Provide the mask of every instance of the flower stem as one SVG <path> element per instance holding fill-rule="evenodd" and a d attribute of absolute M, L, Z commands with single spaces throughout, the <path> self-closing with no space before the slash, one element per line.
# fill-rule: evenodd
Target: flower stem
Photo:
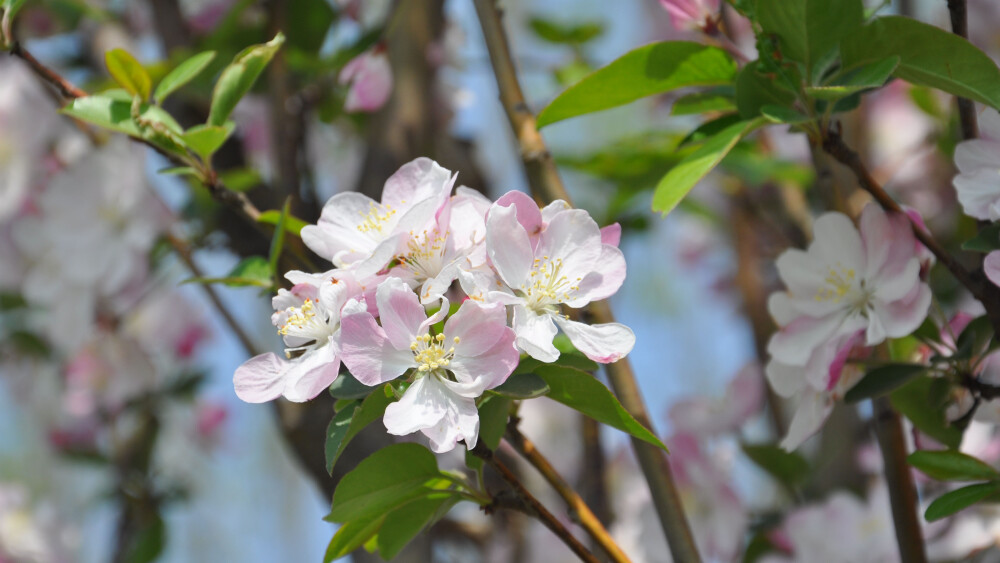
<path fill-rule="evenodd" d="M 508 467 L 495 457 L 493 453 L 480 442 L 471 452 L 476 456 L 482 459 L 495 470 L 511 487 L 517 498 L 523 506 L 497 502 L 502 496 L 494 496 L 494 505 L 520 509 L 528 514 L 537 518 L 568 546 L 581 560 L 591 563 L 598 563 L 599 559 L 571 534 L 567 528 L 532 495 L 523 485 L 517 477 Z"/>
<path fill-rule="evenodd" d="M 494 0 L 474 0 L 475 5 L 498 85 L 501 101 L 517 139 L 531 190 L 536 197 L 546 202 L 557 200 L 571 201 L 563 185 L 552 157 L 537 128 L 534 116 L 526 104 L 518 79 L 499 12 Z M 633 437 L 631 441 L 640 466 L 650 488 L 652 499 L 675 561 L 692 562 L 701 561 L 678 495 L 670 467 L 662 450 Z M 629 361 L 623 359 L 606 366 L 609 380 L 616 394 L 627 411 L 641 424 L 655 433 Z M 614 322 L 614 317 L 606 301 L 589 305 L 588 313 L 598 323 Z"/>
<path fill-rule="evenodd" d="M 508 426 L 505 437 L 509 444 L 531 464 L 553 487 L 566 502 L 570 511 L 571 518 L 580 524 L 595 542 L 605 551 L 612 561 L 620 563 L 628 562 L 630 560 L 613 539 L 603 525 L 577 492 L 572 488 L 550 463 L 537 449 L 533 443 L 520 432 L 516 425 L 516 421 L 512 420 Z"/>
<path fill-rule="evenodd" d="M 963 140 L 978 138 L 978 125 L 974 102 L 968 98 L 958 97 L 957 102 Z M 968 25 L 967 4 L 966 0 L 947 0 L 947 4 L 953 33 L 968 40 Z"/>

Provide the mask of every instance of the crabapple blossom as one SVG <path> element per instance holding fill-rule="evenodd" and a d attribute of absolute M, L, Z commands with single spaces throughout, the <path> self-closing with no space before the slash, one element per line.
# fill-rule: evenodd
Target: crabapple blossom
<path fill-rule="evenodd" d="M 344 110 L 349 113 L 360 112 L 374 112 L 381 108 L 389 99 L 392 93 L 393 81 L 392 69 L 384 46 L 377 46 L 360 54 L 345 65 L 339 75 L 338 80 L 340 84 L 349 86 L 344 106 Z"/>
<path fill-rule="evenodd" d="M 736 431 L 760 410 L 764 396 L 760 367 L 755 363 L 749 364 L 739 371 L 727 385 L 724 398 L 695 398 L 678 401 L 669 409 L 669 417 L 674 431 L 705 437 Z"/>
<path fill-rule="evenodd" d="M 237 396 L 242 400 L 253 403 L 270 401 L 280 396 L 295 402 L 302 402 L 313 398 L 334 381 L 339 373 L 340 362 L 338 341 L 341 321 L 341 310 L 348 299 L 364 293 L 365 287 L 349 276 L 337 280 L 332 274 L 309 274 L 292 270 L 284 276 L 294 284 L 291 290 L 281 289 L 271 302 L 276 311 L 272 316 L 272 321 L 283 338 L 286 346 L 284 359 L 270 352 L 253 357 L 238 368 L 234 375 L 234 385 Z"/>
<path fill-rule="evenodd" d="M 519 356 L 513 344 L 515 334 L 507 327 L 504 307 L 498 304 L 484 305 L 469 299 L 446 321 L 442 332 L 434 334 L 430 330 L 449 310 L 449 302 L 444 299 L 440 310 L 428 317 L 417 296 L 404 281 L 398 278 L 389 278 L 376 289 L 376 299 L 381 325 L 377 324 L 373 315 L 357 300 L 347 304 L 342 322 L 341 348 L 343 361 L 360 382 L 372 386 L 392 380 L 409 371 L 414 379 L 399 401 L 387 406 L 383 421 L 390 434 L 405 435 L 420 431 L 429 438 L 432 450 L 439 453 L 452 450 L 459 440 L 464 440 L 469 450 L 475 446 L 478 438 L 479 421 L 475 398 L 506 380 L 517 364 Z"/>
<path fill-rule="evenodd" d="M 325 204 L 318 224 L 305 226 L 301 232 L 302 240 L 310 249 L 340 268 L 352 267 L 359 279 L 370 277 L 380 271 L 397 255 L 404 253 L 412 233 L 419 233 L 427 229 L 448 198 L 456 177 L 432 160 L 421 157 L 402 166 L 385 184 L 381 202 L 376 202 L 365 195 L 354 192 L 336 194 Z"/>
<path fill-rule="evenodd" d="M 715 27 L 720 7 L 720 0 L 660 0 L 661 6 L 670 14 L 672 26 L 679 31 L 711 30 Z"/>
<path fill-rule="evenodd" d="M 825 214 L 815 221 L 814 240 L 807 251 L 792 249 L 785 251 L 777 260 L 778 271 L 788 290 L 771 295 L 768 308 L 780 327 L 767 346 L 773 361 L 792 366 L 804 367 L 809 364 L 816 349 L 832 339 L 861 330 L 865 333 L 865 344 L 871 346 L 881 343 L 888 337 L 902 337 L 916 329 L 926 316 L 931 298 L 930 288 L 920 279 L 921 263 L 915 251 L 917 247 L 909 222 L 904 215 L 888 215 L 877 205 L 869 204 L 861 214 L 859 231 L 846 215 L 834 212 Z"/>
<path fill-rule="evenodd" d="M 955 164 L 959 172 L 953 180 L 959 202 L 967 215 L 981 220 L 996 221 L 1000 220 L 1000 113 L 989 109 L 979 117 L 983 138 L 967 140 L 957 144 L 954 155 Z"/>
<path fill-rule="evenodd" d="M 491 262 L 503 285 L 487 294 L 487 300 L 513 306 L 513 326 L 519 348 L 540 361 L 552 362 L 560 356 L 552 341 L 559 326 L 579 350 L 593 360 L 602 363 L 612 363 L 629 353 L 635 342 L 633 331 L 619 323 L 590 325 L 570 320 L 558 310 L 560 305 L 578 308 L 610 296 L 618 290 L 625 277 L 625 259 L 619 248 L 602 242 L 602 232 L 586 211 L 570 208 L 563 202 L 556 202 L 541 210 L 526 196 L 513 192 L 504 196 L 490 208 L 486 223 L 486 247 Z"/>

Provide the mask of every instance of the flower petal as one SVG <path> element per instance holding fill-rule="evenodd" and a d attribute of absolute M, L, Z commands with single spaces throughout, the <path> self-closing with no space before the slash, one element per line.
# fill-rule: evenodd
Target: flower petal
<path fill-rule="evenodd" d="M 820 429 L 832 410 L 833 405 L 823 393 L 809 393 L 800 397 L 798 405 L 786 435 L 780 444 L 783 449 L 790 452 L 797 448 Z"/>
<path fill-rule="evenodd" d="M 453 338 L 459 338 L 458 342 L 454 343 L 455 355 L 469 357 L 481 355 L 488 351 L 504 334 L 507 329 L 506 322 L 506 310 L 504 306 L 499 304 L 484 305 L 472 300 L 465 300 L 457 312 L 448 319 L 444 327 L 445 344 L 452 346 Z"/>
<path fill-rule="evenodd" d="M 249 359 L 236 369 L 233 382 L 236 395 L 242 400 L 249 403 L 261 403 L 273 400 L 282 394 L 284 387 L 284 376 L 289 367 L 288 363 L 277 357 L 274 353 L 268 352 Z"/>
<path fill-rule="evenodd" d="M 392 346 L 382 328 L 375 321 L 374 317 L 368 311 L 347 314 L 342 318 L 340 339 L 341 359 L 355 377 L 366 385 L 373 386 L 396 378 L 408 369 L 416 366 L 412 352 L 408 349 L 400 350 Z M 345 308 L 345 314 L 352 305 L 359 302 L 351 301 Z"/>
<path fill-rule="evenodd" d="M 457 382 L 449 382 L 450 387 L 458 394 L 467 397 L 475 398 L 481 395 L 485 390 L 494 388 L 504 382 L 518 365 L 520 356 L 514 345 L 515 336 L 511 329 L 503 327 L 501 336 L 490 349 L 474 356 L 456 354 L 449 367 L 456 377 Z"/>
<path fill-rule="evenodd" d="M 488 255 L 501 279 L 509 286 L 513 288 L 518 288 L 525 284 L 534 259 L 531 245 L 526 231 L 518 222 L 516 206 L 505 207 L 494 204 L 487 218 L 487 231 L 486 240 Z"/>
<path fill-rule="evenodd" d="M 635 336 L 631 329 L 620 323 L 613 323 L 590 325 L 565 319 L 561 317 L 555 317 L 556 322 L 574 345 L 578 349 L 593 361 L 604 364 L 615 362 L 629 353 L 635 345 Z"/>
<path fill-rule="evenodd" d="M 285 384 L 284 397 L 290 401 L 297 402 L 303 402 L 313 399 L 332 384 L 339 374 L 340 360 L 337 356 L 337 346 L 331 337 L 331 342 L 318 349 L 308 351 L 301 357 L 291 362 L 292 366 L 285 375 Z"/>
<path fill-rule="evenodd" d="M 515 305 L 513 315 L 513 329 L 516 335 L 516 346 L 537 360 L 548 363 L 556 360 L 559 356 L 559 352 L 552 343 L 557 332 L 557 328 L 554 323 L 550 314 L 537 314 L 522 305 Z"/>
<path fill-rule="evenodd" d="M 399 278 L 388 278 L 376 289 L 376 300 L 383 330 L 389 341 L 396 349 L 409 351 L 410 344 L 416 341 L 417 336 L 422 335 L 421 325 L 427 318 L 424 308 L 420 303 L 417 296 L 409 286 Z"/>

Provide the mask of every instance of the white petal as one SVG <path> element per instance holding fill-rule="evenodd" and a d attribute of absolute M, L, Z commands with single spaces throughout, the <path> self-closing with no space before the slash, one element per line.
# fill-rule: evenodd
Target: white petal
<path fill-rule="evenodd" d="M 409 350 L 410 345 L 422 334 L 421 325 L 427 318 L 424 308 L 420 303 L 416 295 L 405 282 L 398 278 L 389 278 L 377 287 L 376 297 L 382 328 L 392 345 L 399 350 Z"/>
<path fill-rule="evenodd" d="M 514 310 L 512 327 L 516 335 L 516 345 L 532 357 L 543 362 L 554 362 L 559 356 L 559 352 L 552 343 L 557 332 L 557 328 L 554 323 L 550 314 L 537 314 L 523 306 L 515 305 Z"/>
<path fill-rule="evenodd" d="M 794 450 L 820 429 L 833 408 L 832 402 L 822 393 L 808 393 L 800 397 L 798 405 L 786 435 L 780 444 L 782 448 L 789 452 Z"/>
<path fill-rule="evenodd" d="M 249 359 L 236 369 L 233 382 L 236 394 L 241 400 L 251 403 L 260 403 L 272 400 L 281 395 L 284 389 L 284 375 L 288 368 L 288 364 L 270 352 Z"/>
<path fill-rule="evenodd" d="M 615 362 L 629 353 L 635 345 L 635 336 L 631 329 L 620 323 L 613 323 L 590 325 L 555 316 L 557 325 L 563 330 L 575 347 L 593 361 L 605 364 Z"/>
<path fill-rule="evenodd" d="M 526 283 L 526 279 L 531 268 L 534 257 L 528 235 L 517 220 L 515 206 L 503 207 L 495 205 L 491 208 L 487 221 L 487 252 L 499 276 L 512 288 L 519 288 Z"/>

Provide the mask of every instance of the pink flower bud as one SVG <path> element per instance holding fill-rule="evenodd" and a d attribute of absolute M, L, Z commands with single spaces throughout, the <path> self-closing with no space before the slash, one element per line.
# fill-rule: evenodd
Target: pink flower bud
<path fill-rule="evenodd" d="M 660 0 L 661 5 L 670 14 L 673 27 L 680 31 L 703 31 L 707 33 L 714 32 L 717 22 L 717 16 L 720 6 L 719 0 Z"/>
<path fill-rule="evenodd" d="M 384 47 L 376 46 L 351 60 L 342 70 L 339 76 L 339 82 L 343 85 L 349 84 L 349 88 L 344 106 L 344 110 L 349 113 L 360 112 L 374 112 L 383 106 L 388 100 L 391 94 L 393 83 L 391 68 Z"/>

